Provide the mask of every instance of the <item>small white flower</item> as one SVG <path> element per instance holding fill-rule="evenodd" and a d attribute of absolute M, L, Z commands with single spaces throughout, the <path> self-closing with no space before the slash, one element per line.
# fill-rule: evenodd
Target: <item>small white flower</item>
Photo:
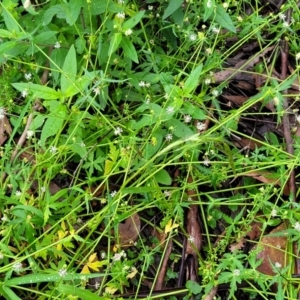
<path fill-rule="evenodd" d="M 289 27 L 289 23 L 285 21 L 286 22 L 283 22 L 282 26 L 283 24 L 283 27 L 287 28 L 285 27 Z"/>
<path fill-rule="evenodd" d="M 100 88 L 99 87 L 95 87 L 93 90 L 93 92 L 97 95 L 101 94 L 100 93 Z"/>
<path fill-rule="evenodd" d="M 207 156 L 205 156 L 203 162 L 203 163 L 205 166 L 209 166 L 210 162 L 210 161 Z"/>
<path fill-rule="evenodd" d="M 189 236 L 188 239 L 189 243 L 195 243 L 195 238 L 193 236 Z"/>
<path fill-rule="evenodd" d="M 172 140 L 173 139 L 173 135 L 169 133 L 169 135 L 168 133 L 165 137 L 166 141 L 168 141 L 168 142 Z"/>
<path fill-rule="evenodd" d="M 277 215 L 277 210 L 276 209 L 272 209 L 271 214 L 272 217 L 276 217 Z"/>
<path fill-rule="evenodd" d="M 1 107 L 0 110 L 0 120 L 4 118 L 6 114 L 6 110 L 5 109 Z"/>
<path fill-rule="evenodd" d="M 117 13 L 116 17 L 120 19 L 125 19 L 125 13 L 124 12 L 120 12 L 118 13 Z"/>
<path fill-rule="evenodd" d="M 205 124 L 201 122 L 197 122 L 196 127 L 198 130 L 202 131 L 206 128 Z"/>
<path fill-rule="evenodd" d="M 139 84 L 140 87 L 145 87 L 146 85 L 144 81 L 140 81 Z"/>
<path fill-rule="evenodd" d="M 128 29 L 125 31 L 125 35 L 128 36 L 132 34 L 133 33 L 132 29 Z"/>
<path fill-rule="evenodd" d="M 212 52 L 213 52 L 211 48 L 206 48 L 205 51 L 208 55 L 212 54 Z"/>
<path fill-rule="evenodd" d="M 123 131 L 124 130 L 120 127 L 118 125 L 114 131 L 114 134 L 117 135 L 121 135 L 121 134 Z"/>
<path fill-rule="evenodd" d="M 16 196 L 18 197 L 22 195 L 22 192 L 19 190 L 18 189 L 15 193 Z"/>
<path fill-rule="evenodd" d="M 171 196 L 171 192 L 167 190 L 166 191 L 165 189 L 164 194 L 166 197 L 170 197 Z"/>
<path fill-rule="evenodd" d="M 3 217 L 1 219 L 2 222 L 7 222 L 9 220 L 6 214 L 3 214 Z"/>
<path fill-rule="evenodd" d="M 96 282 L 94 286 L 95 289 L 98 289 L 100 287 L 100 283 L 98 282 Z"/>
<path fill-rule="evenodd" d="M 238 269 L 236 269 L 233 271 L 233 275 L 236 276 L 240 276 L 240 270 Z"/>
<path fill-rule="evenodd" d="M 105 252 L 101 252 L 101 258 L 104 259 L 105 259 L 106 255 L 106 253 Z"/>
<path fill-rule="evenodd" d="M 30 81 L 32 77 L 32 74 L 30 73 L 25 73 L 25 75 L 24 76 L 27 81 Z"/>
<path fill-rule="evenodd" d="M 184 115 L 184 122 L 186 123 L 190 123 L 192 119 L 193 118 L 189 115 Z"/>
<path fill-rule="evenodd" d="M 282 20 L 285 20 L 286 19 L 286 15 L 282 13 L 279 13 L 278 17 Z"/>
<path fill-rule="evenodd" d="M 237 19 L 240 23 L 241 22 L 243 21 L 243 18 L 240 16 L 238 16 Z"/>
<path fill-rule="evenodd" d="M 221 5 L 225 8 L 223 9 L 227 9 L 229 5 L 227 2 L 225 2 Z"/>
<path fill-rule="evenodd" d="M 117 191 L 115 190 L 111 192 L 110 195 L 112 198 L 117 194 Z"/>
<path fill-rule="evenodd" d="M 24 98 L 26 98 L 28 94 L 28 89 L 26 89 L 21 92 L 21 96 Z"/>
<path fill-rule="evenodd" d="M 67 269 L 64 267 L 58 271 L 59 276 L 61 277 L 65 277 L 68 273 L 67 274 Z"/>
<path fill-rule="evenodd" d="M 279 262 L 276 262 L 275 265 L 276 268 L 280 269 L 282 266 Z"/>
<path fill-rule="evenodd" d="M 148 10 L 152 11 L 153 10 L 153 6 L 151 5 L 149 5 L 148 8 Z"/>
<path fill-rule="evenodd" d="M 169 94 L 167 93 L 163 96 L 167 101 L 169 98 Z"/>
<path fill-rule="evenodd" d="M 206 78 L 204 81 L 205 84 L 208 85 L 211 83 L 211 79 L 210 78 Z"/>
<path fill-rule="evenodd" d="M 122 255 L 121 253 L 115 253 L 112 259 L 113 259 L 114 263 L 116 261 L 119 261 L 121 259 Z"/>
<path fill-rule="evenodd" d="M 149 39 L 149 43 L 152 45 L 155 45 L 155 41 L 152 39 L 150 41 Z"/>
<path fill-rule="evenodd" d="M 60 42 L 57 41 L 56 43 L 55 41 L 54 48 L 57 49 L 61 48 L 61 46 Z"/>
<path fill-rule="evenodd" d="M 34 131 L 32 130 L 28 130 L 27 133 L 27 139 L 29 139 L 33 137 L 34 133 Z"/>
<path fill-rule="evenodd" d="M 50 151 L 49 149 L 50 153 L 55 154 L 57 151 L 57 147 L 53 146 L 50 146 Z"/>
<path fill-rule="evenodd" d="M 15 272 L 20 272 L 22 268 L 22 263 L 21 262 L 18 262 L 14 263 L 12 267 Z"/>
<path fill-rule="evenodd" d="M 41 190 L 41 193 L 45 193 L 46 191 L 46 187 L 44 186 L 42 186 L 40 190 Z"/>
<path fill-rule="evenodd" d="M 84 142 L 81 142 L 80 145 L 81 148 L 85 148 L 85 146 L 86 146 Z"/>
<path fill-rule="evenodd" d="M 298 52 L 295 57 L 297 61 L 298 60 L 300 59 L 300 52 Z"/>
<path fill-rule="evenodd" d="M 219 95 L 219 91 L 215 89 L 213 90 L 212 91 L 212 95 L 216 97 Z"/>
<path fill-rule="evenodd" d="M 148 88 L 152 85 L 148 82 L 144 84 L 146 85 L 145 86 Z"/>
<path fill-rule="evenodd" d="M 209 9 L 212 5 L 212 1 L 210 0 L 208 0 L 206 6 L 207 4 L 207 6 Z"/>
<path fill-rule="evenodd" d="M 167 113 L 170 114 L 174 113 L 174 107 L 170 106 L 168 106 L 166 110 Z"/>
<path fill-rule="evenodd" d="M 4 257 L 4 255 L 1 251 L 0 253 L 0 259 L 2 260 Z"/>
<path fill-rule="evenodd" d="M 298 222 L 296 222 L 293 226 L 295 230 L 299 231 L 300 233 L 300 223 Z"/>
<path fill-rule="evenodd" d="M 220 29 L 214 26 L 212 28 L 212 32 L 218 34 L 220 31 Z"/>
<path fill-rule="evenodd" d="M 189 35 L 190 42 L 191 41 L 195 41 L 197 39 L 197 35 L 193 33 Z"/>

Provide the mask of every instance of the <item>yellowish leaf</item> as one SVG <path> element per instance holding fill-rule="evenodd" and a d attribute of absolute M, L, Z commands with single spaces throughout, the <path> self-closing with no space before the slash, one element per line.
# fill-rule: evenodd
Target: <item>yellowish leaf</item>
<path fill-rule="evenodd" d="M 172 219 L 170 219 L 165 228 L 165 233 L 169 233 L 170 232 L 174 229 L 178 227 L 179 225 L 175 223 L 172 225 Z"/>
<path fill-rule="evenodd" d="M 100 268 L 103 264 L 102 262 L 98 261 L 94 262 L 88 262 L 87 265 L 89 268 L 93 270 L 98 272 L 99 270 L 99 266 Z"/>
<path fill-rule="evenodd" d="M 134 267 L 132 267 L 132 272 L 127 275 L 126 278 L 130 278 L 131 279 L 135 277 L 135 276 L 138 272 L 138 270 Z"/>
<path fill-rule="evenodd" d="M 90 272 L 90 271 L 87 265 L 84 265 L 83 269 L 81 270 L 81 274 L 89 274 Z"/>
<path fill-rule="evenodd" d="M 97 253 L 93 253 L 89 258 L 88 260 L 89 262 L 93 262 L 93 261 L 97 260 Z"/>
<path fill-rule="evenodd" d="M 112 295 L 113 294 L 119 289 L 113 286 L 108 286 L 105 288 L 105 292 Z"/>

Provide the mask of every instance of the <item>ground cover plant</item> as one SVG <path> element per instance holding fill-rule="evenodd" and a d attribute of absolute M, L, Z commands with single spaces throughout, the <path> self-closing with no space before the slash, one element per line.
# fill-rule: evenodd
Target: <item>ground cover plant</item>
<path fill-rule="evenodd" d="M 250 1 L 118 0 L 23 1 L 3 0 L 0 4 L 0 95 L 0 168 L 0 295 L 6 299 L 294 299 L 299 299 L 300 262 L 299 257 L 300 219 L 298 187 L 300 118 L 299 109 L 300 13 L 297 1 Z"/>

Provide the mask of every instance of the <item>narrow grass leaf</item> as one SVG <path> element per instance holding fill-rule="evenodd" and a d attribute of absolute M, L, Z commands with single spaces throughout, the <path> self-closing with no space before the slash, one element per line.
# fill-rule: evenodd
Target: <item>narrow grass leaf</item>
<path fill-rule="evenodd" d="M 109 298 L 104 298 L 97 295 L 88 290 L 84 290 L 84 289 L 69 285 L 61 284 L 58 287 L 59 292 L 63 293 L 67 295 L 71 295 L 79 297 L 82 299 L 97 300 L 104 300 Z"/>
<path fill-rule="evenodd" d="M 129 58 L 136 63 L 139 63 L 137 53 L 134 46 L 128 38 L 124 37 L 123 37 L 121 42 L 121 46 L 124 51 L 124 56 L 128 57 Z"/>
<path fill-rule="evenodd" d="M 61 90 L 64 94 L 65 93 L 69 87 L 74 85 L 76 78 L 77 70 L 77 66 L 76 53 L 74 45 L 72 44 L 65 59 L 62 70 L 63 72 L 61 75 Z"/>
<path fill-rule="evenodd" d="M 164 20 L 171 15 L 183 4 L 184 0 L 171 0 L 169 3 L 168 7 L 167 8 L 164 13 L 164 14 L 162 18 Z"/>
<path fill-rule="evenodd" d="M 229 15 L 221 5 L 217 5 L 216 11 L 215 20 L 218 24 L 224 28 L 225 28 L 234 33 L 236 33 L 236 29 Z"/>
<path fill-rule="evenodd" d="M 98 277 L 102 277 L 105 276 L 101 273 L 85 274 L 69 274 L 63 277 L 62 277 L 58 274 L 54 273 L 56 274 L 32 274 L 14 278 L 4 281 L 4 283 L 6 287 L 22 285 L 26 284 L 30 284 L 44 282 L 57 282 L 61 280 L 67 281 L 72 280 L 79 280 L 83 277 L 86 279 L 94 278 Z"/>
<path fill-rule="evenodd" d="M 14 292 L 14 291 L 9 288 L 10 287 L 4 286 L 2 287 L 3 291 L 3 296 L 5 296 L 5 299 L 14 300 L 23 300 L 17 296 Z"/>

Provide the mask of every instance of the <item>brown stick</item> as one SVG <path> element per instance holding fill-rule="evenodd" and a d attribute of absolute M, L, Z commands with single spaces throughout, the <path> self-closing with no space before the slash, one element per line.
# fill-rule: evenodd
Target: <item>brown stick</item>
<path fill-rule="evenodd" d="M 154 289 L 155 291 L 160 290 L 163 288 L 164 284 L 164 280 L 168 265 L 168 261 L 172 251 L 172 247 L 173 243 L 172 239 L 169 239 L 169 241 L 167 245 L 166 244 L 166 249 L 162 264 L 160 270 L 158 270 L 159 273 L 156 281 Z"/>

